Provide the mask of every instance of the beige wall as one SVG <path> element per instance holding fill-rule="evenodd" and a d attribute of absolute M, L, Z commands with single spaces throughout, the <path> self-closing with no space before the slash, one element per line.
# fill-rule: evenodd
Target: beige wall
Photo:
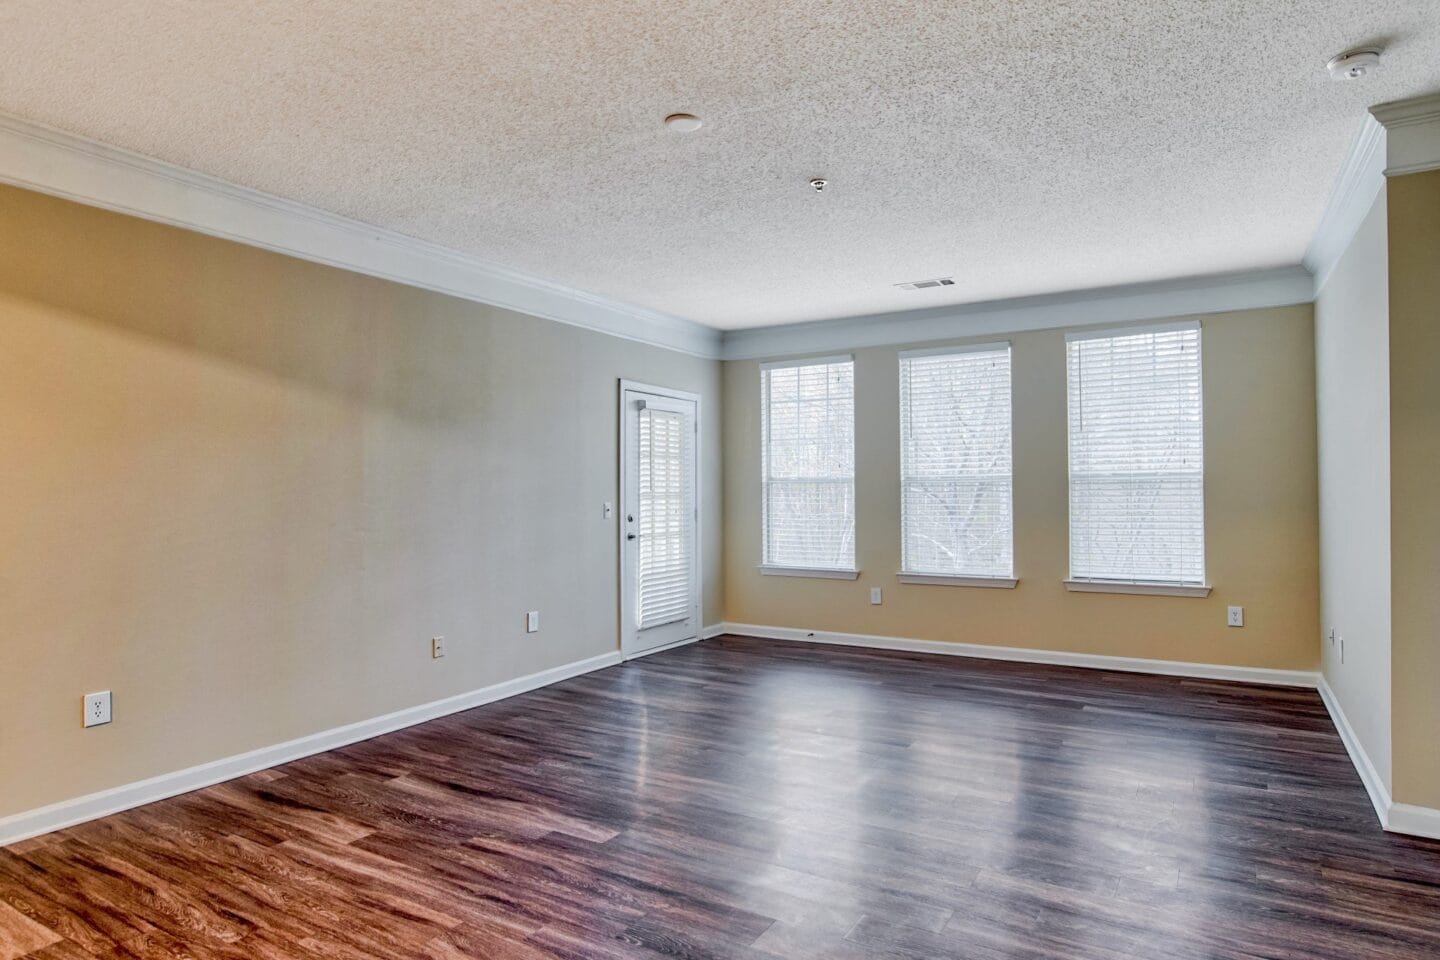
<path fill-rule="evenodd" d="M 1390 271 L 1391 562 L 1393 593 L 1392 627 L 1394 795 L 1395 802 L 1440 809 L 1440 497 L 1440 303 L 1440 171 L 1391 178 L 1388 182 L 1388 228 Z"/>
<path fill-rule="evenodd" d="M 1321 594 L 1322 662 L 1325 677 L 1387 790 L 1391 787 L 1391 670 L 1389 322 L 1386 197 L 1383 189 L 1317 298 L 1315 309 L 1321 539 Z M 1332 628 L 1340 639 L 1335 643 L 1327 638 Z"/>
<path fill-rule="evenodd" d="M 899 584 L 899 510 L 897 348 L 856 350 L 857 559 L 862 572 L 858 582 L 760 576 L 755 567 L 760 558 L 759 361 L 725 363 L 725 611 L 729 622 L 1173 660 L 1290 669 L 1315 669 L 1318 661 L 1318 525 L 1312 308 L 1306 305 L 1204 317 L 1207 559 L 1213 594 L 1205 599 L 1067 593 L 1068 547 L 1064 331 L 1013 334 L 1016 571 L 1021 583 L 1013 590 Z M 1231 603 L 1247 608 L 1244 629 L 1227 628 L 1224 608 Z M 885 603 L 877 607 L 867 603 L 870 586 L 884 587 Z"/>
<path fill-rule="evenodd" d="M 617 532 L 600 507 L 617 496 L 617 379 L 627 377 L 699 392 L 705 405 L 702 467 L 706 489 L 719 492 L 720 364 L 348 273 L 10 188 L 0 190 L 0 816 L 212 760 L 617 649 Z M 706 621 L 720 620 L 720 500 L 705 504 Z M 80 698 L 99 689 L 113 689 L 116 720 L 110 727 L 81 730 Z M 429 659 L 430 636 L 448 637 L 448 659 Z M 542 632 L 524 633 L 525 610 L 541 610 Z"/>

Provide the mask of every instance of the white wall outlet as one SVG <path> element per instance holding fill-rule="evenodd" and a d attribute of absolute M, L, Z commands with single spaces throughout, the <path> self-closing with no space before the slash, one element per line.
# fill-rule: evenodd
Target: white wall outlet
<path fill-rule="evenodd" d="M 1240 606 L 1229 606 L 1227 609 L 1227 625 L 1231 627 L 1244 627 L 1244 608 Z"/>
<path fill-rule="evenodd" d="M 873 605 L 879 605 L 883 603 L 882 590 L 880 587 L 872 587 L 870 590 L 870 603 Z"/>
<path fill-rule="evenodd" d="M 432 637 L 431 642 L 431 654 L 432 658 L 437 659 L 445 657 L 446 653 L 446 642 L 444 637 Z"/>
<path fill-rule="evenodd" d="M 539 611 L 528 611 L 526 615 L 526 633 L 537 633 L 540 627 Z"/>
<path fill-rule="evenodd" d="M 613 518 L 613 503 L 608 501 L 603 503 L 602 514 L 603 519 L 608 520 Z"/>
<path fill-rule="evenodd" d="M 112 718 L 112 700 L 110 690 L 86 695 L 83 699 L 83 727 L 91 727 L 110 723 Z"/>

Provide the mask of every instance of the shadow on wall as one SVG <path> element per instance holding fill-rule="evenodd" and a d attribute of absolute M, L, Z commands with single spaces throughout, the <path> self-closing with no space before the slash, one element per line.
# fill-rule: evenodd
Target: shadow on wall
<path fill-rule="evenodd" d="M 0 292 L 63 309 L 82 322 L 104 325 L 124 336 L 139 336 L 324 393 L 338 394 L 367 407 L 378 407 L 410 420 L 454 424 L 483 419 L 497 390 L 505 389 L 505 376 L 478 375 L 480 362 L 495 353 L 501 327 L 526 324 L 526 337 L 505 337 L 506 367 L 524 371 L 531 357 L 577 350 L 575 329 L 506 311 L 15 188 L 0 186 Z"/>

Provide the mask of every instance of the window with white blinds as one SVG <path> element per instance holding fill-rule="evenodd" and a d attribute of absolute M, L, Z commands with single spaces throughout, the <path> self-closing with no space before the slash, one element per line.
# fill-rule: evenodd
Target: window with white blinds
<path fill-rule="evenodd" d="M 902 518 L 902 573 L 997 578 L 1013 577 L 1011 387 L 1009 343 L 969 348 L 901 353 L 900 360 Z"/>
<path fill-rule="evenodd" d="M 773 567 L 845 571 L 855 569 L 854 515 L 854 377 L 851 357 L 765 365 L 762 369 L 762 405 L 763 565 Z"/>
<path fill-rule="evenodd" d="M 692 582 L 695 554 L 695 522 L 690 446 L 694 441 L 694 426 L 689 417 L 680 412 L 647 406 L 638 413 L 638 551 L 636 576 L 637 614 L 641 630 L 686 619 L 692 614 L 694 588 Z"/>
<path fill-rule="evenodd" d="M 1070 559 L 1072 580 L 1202 585 L 1205 578 L 1202 385 L 1200 327 L 1196 323 L 1070 335 L 1067 339 L 1070 497 Z"/>

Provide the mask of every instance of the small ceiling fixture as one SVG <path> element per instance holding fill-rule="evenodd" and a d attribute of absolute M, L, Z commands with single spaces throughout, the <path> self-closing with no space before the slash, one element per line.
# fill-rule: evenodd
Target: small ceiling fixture
<path fill-rule="evenodd" d="M 675 113 L 666 117 L 664 121 L 665 125 L 674 131 L 687 133 L 696 131 L 702 126 L 702 122 L 697 116 L 687 113 Z"/>
<path fill-rule="evenodd" d="M 828 181 L 823 178 L 817 177 L 809 180 L 809 185 L 818 193 L 823 192 L 828 185 Z"/>
<path fill-rule="evenodd" d="M 954 281 L 952 277 L 938 278 L 900 283 L 894 284 L 897 288 L 905 290 L 917 290 L 954 285 Z"/>
<path fill-rule="evenodd" d="M 1373 72 L 1379 67 L 1381 50 L 1374 48 L 1362 48 L 1343 53 L 1331 59 L 1327 64 L 1327 69 L 1334 80 L 1352 80 L 1362 78 Z"/>

